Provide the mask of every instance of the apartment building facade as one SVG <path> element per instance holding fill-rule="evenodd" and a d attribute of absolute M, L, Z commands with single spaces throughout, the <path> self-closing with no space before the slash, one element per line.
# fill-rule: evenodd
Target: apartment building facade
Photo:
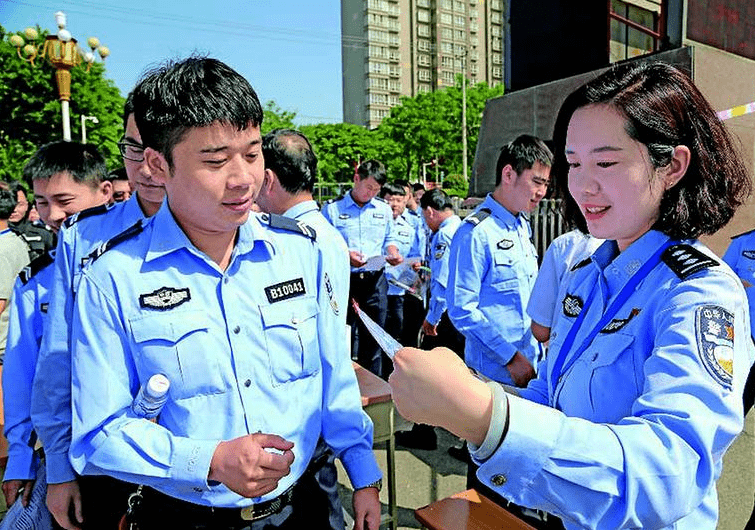
<path fill-rule="evenodd" d="M 401 96 L 412 96 L 454 85 L 457 74 L 465 74 L 469 84 L 484 81 L 493 86 L 503 82 L 505 0 L 341 0 L 343 102 L 344 122 L 376 128 L 389 113 L 391 107 L 398 105 Z"/>

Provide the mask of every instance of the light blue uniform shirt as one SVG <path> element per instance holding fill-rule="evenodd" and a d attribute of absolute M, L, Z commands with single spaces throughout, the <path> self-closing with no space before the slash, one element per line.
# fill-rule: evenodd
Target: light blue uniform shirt
<path fill-rule="evenodd" d="M 112 247 L 85 269 L 78 290 L 72 330 L 73 354 L 72 392 L 73 416 L 72 464 L 80 474 L 107 474 L 122 480 L 148 485 L 170 496 L 196 504 L 238 508 L 252 503 L 221 484 L 207 482 L 211 459 L 219 442 L 258 432 L 276 434 L 294 443 L 295 458 L 290 474 L 280 480 L 278 488 L 254 502 L 276 498 L 297 480 L 308 465 L 320 435 L 341 460 L 355 488 L 364 487 L 382 476 L 372 453 L 372 423 L 364 412 L 340 317 L 332 308 L 319 261 L 321 255 L 316 243 L 300 234 L 266 226 L 267 214 L 252 217 L 238 229 L 237 241 L 225 272 L 192 245 L 164 203 L 142 232 Z M 130 406 L 141 385 L 158 372 L 170 379 L 169 397 L 156 423 L 135 416 Z"/>
<path fill-rule="evenodd" d="M 424 242 L 417 227 L 416 214 L 410 213 L 406 208 L 403 213 L 393 220 L 393 233 L 399 253 L 406 258 L 421 258 L 424 250 Z M 388 295 L 401 296 L 405 295 L 405 290 L 401 287 L 390 282 L 391 279 L 395 280 L 399 280 L 399 267 L 389 267 L 385 269 L 386 278 L 388 281 Z"/>
<path fill-rule="evenodd" d="M 304 222 L 315 230 L 317 235 L 317 241 L 322 257 L 321 261 L 323 270 L 319 271 L 320 274 L 327 274 L 333 290 L 333 296 L 330 303 L 342 318 L 343 327 L 345 331 L 348 299 L 350 284 L 350 266 L 348 248 L 340 233 L 327 220 L 320 212 L 316 202 L 312 200 L 298 203 L 285 212 L 284 216 Z"/>
<path fill-rule="evenodd" d="M 32 386 L 43 330 L 46 326 L 49 303 L 49 289 L 52 279 L 54 252 L 50 252 L 41 256 L 24 269 L 16 281 L 10 307 L 5 310 L 10 312 L 9 317 L 8 339 L 3 370 L 4 433 L 8 443 L 8 460 L 3 480 L 30 480 L 36 478 L 37 460 L 34 454 L 36 439 L 31 419 L 31 402 Z"/>
<path fill-rule="evenodd" d="M 535 379 L 517 397 L 509 396 L 509 429 L 499 449 L 479 468 L 479 479 L 511 501 L 559 515 L 567 528 L 665 528 L 679 530 L 715 530 L 718 513 L 716 482 L 721 472 L 723 454 L 743 428 L 742 393 L 753 355 L 744 291 L 738 277 L 700 242 L 685 240 L 686 248 L 671 249 L 674 259 L 657 264 L 583 353 L 559 379 L 554 395 L 550 390 L 554 367 L 563 341 L 590 293 L 593 299 L 570 353 L 596 325 L 605 308 L 642 264 L 669 239 L 664 234 L 651 230 L 617 256 L 614 241 L 605 242 L 571 277 L 551 338 L 551 350 Z"/>
<path fill-rule="evenodd" d="M 430 253 L 428 257 L 429 265 L 431 270 L 430 299 L 428 311 L 425 318 L 431 325 L 438 325 L 443 314 L 447 309 L 446 290 L 448 285 L 450 245 L 456 232 L 461 224 L 461 219 L 456 215 L 452 215 L 441 223 L 437 232 L 430 237 Z"/>
<path fill-rule="evenodd" d="M 755 330 L 755 230 L 737 236 L 733 238 L 723 257 L 723 261 L 727 263 L 741 279 L 747 281 L 751 286 L 746 289 L 750 311 L 750 320 L 751 330 Z"/>
<path fill-rule="evenodd" d="M 95 248 L 126 229 L 144 217 L 135 194 L 127 201 L 83 211 L 66 220 L 58 235 L 58 242 L 55 260 L 48 317 L 55 325 L 47 327 L 44 334 L 33 387 L 31 412 L 34 426 L 45 451 L 47 479 L 52 484 L 75 480 L 75 474 L 68 457 L 71 438 L 71 358 L 69 342 L 75 292 L 78 286 L 83 261 Z"/>
<path fill-rule="evenodd" d="M 528 220 L 521 214 L 515 217 L 489 194 L 472 215 L 467 217 L 458 229 L 451 246 L 447 295 L 449 316 L 456 329 L 466 337 L 465 360 L 467 365 L 493 380 L 508 384 L 514 384 L 506 365 L 518 350 L 536 368 L 540 353 L 540 348 L 530 329 L 531 320 L 525 311 L 537 273 L 537 258 L 535 249 L 530 239 L 531 231 Z M 477 223 L 472 222 L 480 211 L 485 209 L 491 212 L 485 219 Z"/>
<path fill-rule="evenodd" d="M 548 328 L 552 327 L 558 303 L 559 288 L 565 276 L 571 267 L 592 254 L 603 241 L 582 232 L 577 228 L 560 236 L 553 240 L 546 251 L 539 269 L 527 307 L 527 313 L 533 321 Z"/>
<path fill-rule="evenodd" d="M 393 223 L 392 224 L 393 215 L 390 206 L 383 200 L 376 197 L 361 207 L 355 203 L 350 192 L 342 197 L 325 203 L 322 210 L 324 216 L 343 236 L 349 250 L 361 252 L 365 259 L 379 255 L 384 255 L 386 247 L 390 245 L 397 245 L 397 241 L 392 231 Z M 350 272 L 357 272 L 364 269 L 352 267 Z"/>

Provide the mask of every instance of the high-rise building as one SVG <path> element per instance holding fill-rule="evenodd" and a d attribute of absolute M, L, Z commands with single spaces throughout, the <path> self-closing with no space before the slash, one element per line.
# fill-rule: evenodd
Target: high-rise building
<path fill-rule="evenodd" d="M 456 76 L 465 72 L 470 84 L 485 81 L 493 87 L 503 81 L 504 0 L 341 0 L 342 37 L 343 109 L 345 122 L 375 128 L 389 113 L 391 107 L 398 105 L 401 96 L 412 96 L 454 85 Z"/>

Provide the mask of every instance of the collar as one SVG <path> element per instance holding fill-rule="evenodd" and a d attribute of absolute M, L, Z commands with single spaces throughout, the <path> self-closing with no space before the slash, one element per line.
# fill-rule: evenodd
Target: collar
<path fill-rule="evenodd" d="M 438 231 L 439 233 L 443 228 L 455 223 L 458 218 L 460 220 L 458 216 L 454 214 L 443 220 L 439 226 Z"/>
<path fill-rule="evenodd" d="M 669 240 L 669 236 L 655 230 L 649 230 L 622 252 L 619 251 L 615 241 L 609 240 L 600 245 L 593 255 L 592 260 L 600 269 L 606 280 L 610 293 L 616 293 L 631 277 L 658 249 L 662 245 Z"/>
<path fill-rule="evenodd" d="M 494 216 L 500 219 L 509 227 L 514 228 L 518 226 L 523 218 L 521 213 L 515 216 L 492 197 L 492 194 L 488 193 L 483 203 L 478 206 L 478 209 L 484 208 L 488 208 Z"/>
<path fill-rule="evenodd" d="M 145 214 L 142 211 L 137 199 L 137 192 L 135 192 L 128 200 L 123 203 L 123 213 L 128 216 L 132 218 L 146 218 Z M 166 199 L 163 199 L 163 204 L 165 203 Z"/>
<path fill-rule="evenodd" d="M 207 259 L 205 254 L 195 247 L 177 223 L 166 199 L 151 221 L 151 234 L 145 258 L 145 263 L 180 250 L 185 249 L 198 256 Z M 234 247 L 232 260 L 237 256 L 250 252 L 254 247 L 256 241 L 265 242 L 274 251 L 275 247 L 268 231 L 263 228 L 261 219 L 258 215 L 250 213 L 248 220 L 238 228 L 236 242 Z"/>
<path fill-rule="evenodd" d="M 296 219 L 309 212 L 314 211 L 319 211 L 316 201 L 312 200 L 309 200 L 298 203 L 287 210 L 283 215 L 290 218 Z"/>
<path fill-rule="evenodd" d="M 345 203 L 347 208 L 353 207 L 359 209 L 365 209 L 369 207 L 376 207 L 375 198 L 373 198 L 362 206 L 360 207 L 353 199 L 351 191 L 350 191 L 345 195 L 344 200 L 348 202 Z"/>

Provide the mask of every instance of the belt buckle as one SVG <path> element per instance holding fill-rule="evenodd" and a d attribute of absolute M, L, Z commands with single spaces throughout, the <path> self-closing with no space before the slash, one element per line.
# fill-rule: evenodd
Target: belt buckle
<path fill-rule="evenodd" d="M 254 509 L 254 505 L 251 505 L 241 509 L 240 515 L 242 520 L 249 521 L 253 521 L 257 518 L 255 518 Z"/>

